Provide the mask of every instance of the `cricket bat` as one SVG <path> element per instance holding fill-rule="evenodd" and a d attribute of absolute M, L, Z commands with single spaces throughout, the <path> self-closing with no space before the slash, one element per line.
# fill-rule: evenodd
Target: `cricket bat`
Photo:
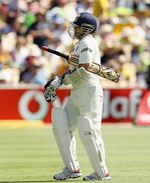
<path fill-rule="evenodd" d="M 99 76 L 109 80 L 117 83 L 118 82 L 120 77 L 120 73 L 116 70 L 115 69 L 106 67 L 93 62 L 92 63 L 90 66 L 87 71 L 88 71 L 92 73 L 97 74 Z M 56 50 L 50 48 L 46 46 L 42 46 L 42 49 L 46 51 L 61 57 L 67 60 L 68 61 L 69 59 L 69 55 L 67 55 Z M 77 66 L 78 64 L 78 60 L 76 59 L 72 59 L 71 62 L 69 62 L 71 65 Z"/>

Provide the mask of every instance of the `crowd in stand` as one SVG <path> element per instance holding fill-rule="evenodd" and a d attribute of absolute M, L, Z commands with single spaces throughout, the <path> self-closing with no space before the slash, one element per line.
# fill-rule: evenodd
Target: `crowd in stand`
<path fill-rule="evenodd" d="M 98 42 L 101 53 L 101 61 L 103 65 L 117 69 L 121 73 L 120 82 L 116 85 L 111 82 L 103 81 L 104 86 L 137 87 L 147 87 L 150 83 L 150 78 L 148 77 L 150 64 L 150 0 L 79 0 L 81 1 L 73 0 L 0 0 L 0 84 L 11 84 L 26 83 L 44 85 L 49 77 L 54 74 L 61 75 L 69 65 L 57 56 L 47 53 L 40 48 L 45 45 L 67 54 L 72 49 L 73 43 L 67 32 L 70 20 L 72 22 L 78 13 L 85 11 L 93 13 L 97 17 L 98 23 L 98 29 L 95 36 Z"/>

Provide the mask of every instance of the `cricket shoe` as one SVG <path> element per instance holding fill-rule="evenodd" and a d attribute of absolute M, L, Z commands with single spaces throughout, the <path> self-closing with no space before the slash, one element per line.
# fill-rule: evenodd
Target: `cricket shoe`
<path fill-rule="evenodd" d="M 56 180 L 62 180 L 71 179 L 80 178 L 78 177 L 82 176 L 82 174 L 80 170 L 81 169 L 75 170 L 77 171 L 72 171 L 67 168 L 66 167 L 63 171 L 57 174 L 55 174 L 53 178 Z"/>
<path fill-rule="evenodd" d="M 98 181 L 96 180 L 104 181 L 102 180 L 106 181 L 111 179 L 111 175 L 110 177 L 109 173 L 104 177 L 103 178 L 99 177 L 99 175 L 95 172 L 89 175 L 84 177 L 83 180 L 84 181 Z"/>

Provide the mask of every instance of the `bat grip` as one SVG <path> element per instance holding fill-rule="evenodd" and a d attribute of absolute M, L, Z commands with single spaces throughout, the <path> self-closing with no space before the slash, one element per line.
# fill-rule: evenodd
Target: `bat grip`
<path fill-rule="evenodd" d="M 69 59 L 69 55 L 67 55 L 58 51 L 52 49 L 46 46 L 42 46 L 42 49 L 48 52 L 52 53 L 65 59 L 68 61 Z"/>

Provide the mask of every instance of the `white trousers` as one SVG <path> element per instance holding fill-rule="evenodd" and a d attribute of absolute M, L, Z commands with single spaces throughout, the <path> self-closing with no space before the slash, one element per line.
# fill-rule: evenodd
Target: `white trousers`
<path fill-rule="evenodd" d="M 105 153 L 103 141 L 101 132 L 100 127 L 101 129 L 101 123 L 103 103 L 103 93 L 102 89 L 95 86 L 91 86 L 89 87 L 83 88 L 79 90 L 73 90 L 69 99 L 63 111 L 59 109 L 54 109 L 52 115 L 52 126 L 53 130 L 59 149 L 61 155 L 64 162 L 65 166 L 74 171 L 74 170 L 79 168 L 79 164 L 77 160 L 76 151 L 76 144 L 75 139 L 73 135 L 73 131 L 78 128 L 79 135 L 82 142 L 89 158 L 92 166 L 94 170 L 100 177 L 104 177 L 108 172 L 107 167 L 105 161 Z M 65 132 L 68 131 L 68 133 Z"/>

